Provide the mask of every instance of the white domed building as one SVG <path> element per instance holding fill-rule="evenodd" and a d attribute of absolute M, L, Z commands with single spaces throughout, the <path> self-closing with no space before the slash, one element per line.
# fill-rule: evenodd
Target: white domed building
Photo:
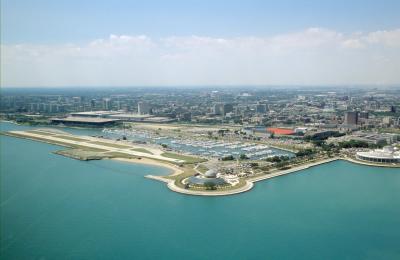
<path fill-rule="evenodd" d="M 188 178 L 188 182 L 189 184 L 198 185 L 204 185 L 211 184 L 216 186 L 218 185 L 222 185 L 226 184 L 225 180 L 223 178 L 217 177 L 218 171 L 214 169 L 211 169 L 201 175 L 193 176 Z"/>

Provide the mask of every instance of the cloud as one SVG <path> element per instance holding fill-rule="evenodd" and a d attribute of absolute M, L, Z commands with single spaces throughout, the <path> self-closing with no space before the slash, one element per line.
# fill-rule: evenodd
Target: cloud
<path fill-rule="evenodd" d="M 29 44 L 1 45 L 1 86 L 71 86 L 75 85 L 112 86 L 178 85 L 277 84 L 373 84 L 379 82 L 400 83 L 400 76 L 397 70 L 400 66 L 400 29 L 389 31 L 380 31 L 365 33 L 354 33 L 349 35 L 323 28 L 309 28 L 302 31 L 283 34 L 267 37 L 249 37 L 221 38 L 197 36 L 174 36 L 162 38 L 153 38 L 143 35 L 134 36 L 128 35 L 112 35 L 103 39 L 98 39 L 82 44 L 36 45 Z"/>
<path fill-rule="evenodd" d="M 348 39 L 343 41 L 342 40 L 342 45 L 344 48 L 355 49 L 361 49 L 365 47 L 365 46 L 360 39 Z"/>
<path fill-rule="evenodd" d="M 372 43 L 379 44 L 383 44 L 390 47 L 400 47 L 400 29 L 396 29 L 398 30 L 386 31 L 378 31 L 369 33 L 365 38 L 367 42 Z"/>

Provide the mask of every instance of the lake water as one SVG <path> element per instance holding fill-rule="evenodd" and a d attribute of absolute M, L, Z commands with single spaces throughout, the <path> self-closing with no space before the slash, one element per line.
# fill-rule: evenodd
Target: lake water
<path fill-rule="evenodd" d="M 201 197 L 182 195 L 169 191 L 165 184 L 142 177 L 148 174 L 168 174 L 164 168 L 124 163 L 107 160 L 83 162 L 51 154 L 61 147 L 23 139 L 1 136 L 0 168 L 1 172 L 1 259 L 400 259 L 400 170 L 370 167 L 339 161 L 312 168 L 293 174 L 257 183 L 252 191 L 235 196 L 217 197 Z M 2 123 L 2 130 L 21 129 L 25 127 Z"/>

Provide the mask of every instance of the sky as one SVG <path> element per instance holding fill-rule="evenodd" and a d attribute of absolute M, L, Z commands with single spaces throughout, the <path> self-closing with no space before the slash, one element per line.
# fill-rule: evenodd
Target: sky
<path fill-rule="evenodd" d="M 342 0 L 297 0 L 265 1 L 250 0 L 244 1 L 224 0 L 169 0 L 124 1 L 82 0 L 57 1 L 47 0 L 1 0 L 1 86 L 18 87 L 113 86 L 164 86 L 247 85 L 387 85 L 400 83 L 400 1 Z"/>

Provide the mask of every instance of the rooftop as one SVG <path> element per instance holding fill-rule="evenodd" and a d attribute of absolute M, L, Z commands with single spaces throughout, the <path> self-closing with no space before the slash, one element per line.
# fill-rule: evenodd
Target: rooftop
<path fill-rule="evenodd" d="M 292 129 L 282 128 L 267 128 L 267 131 L 278 135 L 291 135 L 295 133 Z"/>
<path fill-rule="evenodd" d="M 360 156 L 371 158 L 384 159 L 400 159 L 400 152 L 395 150 L 388 147 L 384 147 L 383 149 L 378 149 L 365 152 L 357 152 L 357 155 Z"/>
<path fill-rule="evenodd" d="M 81 116 L 84 117 L 90 116 L 93 117 L 98 117 L 110 115 L 120 114 L 122 112 L 114 111 L 87 111 L 83 112 L 79 112 L 71 113 L 72 116 L 77 117 Z"/>
<path fill-rule="evenodd" d="M 120 120 L 114 119 L 103 118 L 95 117 L 81 117 L 73 116 L 75 117 L 58 118 L 54 118 L 50 119 L 54 122 L 58 122 L 56 121 L 63 122 L 71 122 L 88 123 L 109 123 L 118 121 Z"/>

